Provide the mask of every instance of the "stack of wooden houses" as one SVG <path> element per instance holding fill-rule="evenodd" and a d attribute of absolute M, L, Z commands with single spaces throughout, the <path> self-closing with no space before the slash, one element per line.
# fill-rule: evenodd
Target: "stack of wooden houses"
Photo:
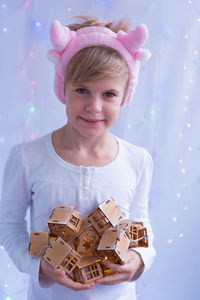
<path fill-rule="evenodd" d="M 56 206 L 53 211 L 48 221 L 49 232 L 30 232 L 29 254 L 34 257 L 42 257 L 54 268 L 60 268 L 64 270 L 66 274 L 73 278 L 77 282 L 85 283 L 113 274 L 113 271 L 106 268 L 101 262 L 106 259 L 114 263 L 119 263 L 124 261 L 129 248 L 140 247 L 148 247 L 148 238 L 146 229 L 141 222 L 135 222 L 132 220 L 127 220 L 122 210 L 111 197 L 106 200 L 89 215 L 85 219 L 80 213 L 76 211 L 70 206 Z"/>

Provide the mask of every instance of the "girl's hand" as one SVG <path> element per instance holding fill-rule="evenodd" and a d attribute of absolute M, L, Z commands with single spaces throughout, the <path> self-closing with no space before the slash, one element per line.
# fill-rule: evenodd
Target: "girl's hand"
<path fill-rule="evenodd" d="M 108 276 L 105 277 L 97 280 L 94 282 L 106 285 L 112 285 L 120 283 L 124 281 L 127 281 L 131 279 L 135 274 L 138 270 L 144 266 L 144 264 L 141 258 L 140 254 L 135 251 L 127 251 L 127 256 L 125 260 L 122 264 L 115 264 L 105 260 L 103 263 L 107 268 L 111 269 L 116 272 L 116 274 Z"/>
<path fill-rule="evenodd" d="M 81 290 L 91 289 L 94 285 L 94 283 L 93 282 L 85 284 L 80 283 L 73 281 L 70 277 L 65 274 L 64 270 L 59 269 L 55 269 L 48 263 L 43 259 L 42 258 L 40 265 L 40 274 L 54 281 L 59 284 L 69 288 L 76 291 Z"/>

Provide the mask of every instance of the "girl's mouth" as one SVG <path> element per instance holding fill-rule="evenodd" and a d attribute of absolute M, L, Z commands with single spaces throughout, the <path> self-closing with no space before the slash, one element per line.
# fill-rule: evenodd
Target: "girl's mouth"
<path fill-rule="evenodd" d="M 84 118 L 80 116 L 79 118 L 82 120 L 85 124 L 95 126 L 99 125 L 104 121 L 101 119 L 90 119 Z"/>

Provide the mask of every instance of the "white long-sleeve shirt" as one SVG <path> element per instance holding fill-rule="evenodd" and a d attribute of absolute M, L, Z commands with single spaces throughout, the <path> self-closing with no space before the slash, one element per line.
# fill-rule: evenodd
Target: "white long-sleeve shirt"
<path fill-rule="evenodd" d="M 121 139 L 117 139 L 119 144 L 119 151 L 117 157 L 107 165 L 99 167 L 93 167 L 75 166 L 65 161 L 56 153 L 52 144 L 51 133 L 45 136 L 30 142 L 17 145 L 12 148 L 5 166 L 0 207 L 0 241 L 19 270 L 30 275 L 28 294 L 28 300 L 54 300 L 58 297 L 63 300 L 67 299 L 98 300 L 102 299 L 107 300 L 135 300 L 135 279 L 142 273 L 141 269 L 131 281 L 109 286 L 97 284 L 92 290 L 74 291 L 44 278 L 39 277 L 40 258 L 29 257 L 27 250 L 29 242 L 29 231 L 48 231 L 47 221 L 56 205 L 72 206 L 86 216 L 99 206 L 106 198 L 112 197 L 125 212 L 129 211 L 127 217 L 136 221 L 141 221 L 147 229 L 149 240 L 149 248 L 134 248 L 140 254 L 144 262 L 145 269 L 149 268 L 155 256 L 155 251 L 152 244 L 153 236 L 148 216 L 148 196 L 152 175 L 152 160 L 150 154 L 144 149 L 131 144 Z M 28 208 L 30 208 L 30 228 L 27 228 L 26 216 Z"/>

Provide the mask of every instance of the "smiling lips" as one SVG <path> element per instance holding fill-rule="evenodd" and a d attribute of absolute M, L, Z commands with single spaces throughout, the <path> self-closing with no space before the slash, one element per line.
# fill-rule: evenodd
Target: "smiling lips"
<path fill-rule="evenodd" d="M 86 124 L 89 125 L 93 126 L 97 126 L 101 124 L 104 120 L 102 119 L 87 119 L 80 116 L 79 118 Z"/>

